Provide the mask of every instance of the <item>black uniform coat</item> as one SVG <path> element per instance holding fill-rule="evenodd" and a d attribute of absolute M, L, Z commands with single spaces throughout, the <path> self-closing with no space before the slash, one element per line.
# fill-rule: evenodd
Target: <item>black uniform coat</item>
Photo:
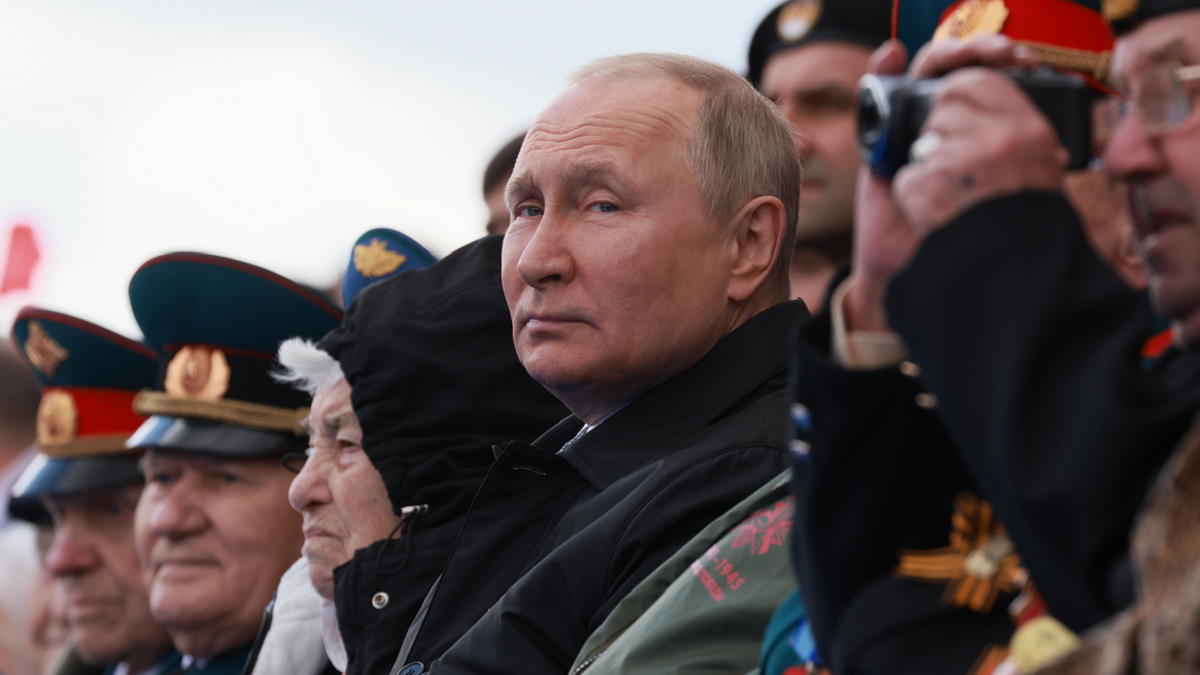
<path fill-rule="evenodd" d="M 1075 631 L 1086 629 L 1121 607 L 1132 597 L 1127 559 L 1130 524 L 1154 478 L 1200 406 L 1200 387 L 1180 387 L 1138 367 L 1140 346 L 1152 327 L 1152 311 L 1143 295 L 1130 289 L 1092 250 L 1069 203 L 1059 194 L 1026 193 L 995 199 L 974 207 L 926 239 L 910 266 L 891 283 L 886 301 L 889 322 L 902 336 L 928 387 L 938 396 L 938 410 L 972 474 L 995 509 L 1054 614 Z"/>
<path fill-rule="evenodd" d="M 844 675 L 896 673 L 964 675 L 989 644 L 1007 644 L 1014 629 L 1005 607 L 1012 596 L 1002 596 L 987 615 L 947 605 L 942 600 L 946 585 L 903 580 L 894 575 L 900 549 L 928 550 L 948 546 L 955 498 L 961 491 L 978 491 L 936 414 L 915 402 L 925 389 L 910 367 L 907 375 L 897 366 L 872 370 L 849 370 L 830 360 L 831 322 L 827 311 L 804 326 L 796 341 L 795 400 L 808 409 L 811 432 L 798 423 L 797 438 L 809 444 L 808 454 L 797 456 L 792 485 L 797 505 L 796 526 L 792 533 L 793 557 L 804 603 L 821 655 L 832 671 Z"/>
<path fill-rule="evenodd" d="M 579 418 L 569 417 L 531 445 L 513 442 L 504 447 L 476 498 L 445 571 L 432 593 L 422 625 L 417 627 L 409 659 L 427 664 L 464 630 L 470 628 L 432 667 L 434 673 L 565 673 L 587 638 L 624 595 L 696 533 L 786 467 L 788 331 L 806 312 L 802 303 L 788 302 L 761 312 L 723 339 L 700 362 L 637 399 L 560 453 L 556 454 L 583 426 Z"/>
<path fill-rule="evenodd" d="M 395 512 L 409 505 L 428 504 L 428 512 L 406 523 L 398 539 L 380 541 L 356 552 L 351 561 L 334 570 L 337 622 L 348 654 L 347 675 L 386 673 L 396 660 L 406 631 L 447 560 L 472 500 L 494 460 L 492 445 L 513 439 L 532 440 L 568 413 L 564 405 L 528 375 L 516 356 L 509 313 L 500 282 L 501 237 L 492 235 L 462 247 L 431 267 L 404 272 L 361 290 L 348 311 L 342 327 L 327 335 L 320 344 L 340 362 L 352 390 L 352 403 L 363 429 L 363 449 L 382 477 Z"/>

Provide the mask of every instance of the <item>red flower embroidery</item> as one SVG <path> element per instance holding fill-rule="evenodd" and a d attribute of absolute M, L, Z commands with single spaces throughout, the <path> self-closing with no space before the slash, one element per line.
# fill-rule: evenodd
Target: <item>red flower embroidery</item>
<path fill-rule="evenodd" d="M 795 508 L 794 498 L 790 496 L 770 507 L 758 511 L 739 526 L 731 546 L 734 549 L 747 545 L 753 545 L 751 552 L 754 555 L 762 555 L 767 553 L 773 545 L 783 545 L 793 523 Z"/>

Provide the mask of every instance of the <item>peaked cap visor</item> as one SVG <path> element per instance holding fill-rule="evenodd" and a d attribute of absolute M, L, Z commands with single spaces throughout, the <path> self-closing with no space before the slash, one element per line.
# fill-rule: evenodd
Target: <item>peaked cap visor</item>
<path fill-rule="evenodd" d="M 49 516 L 42 504 L 41 498 L 71 496 L 124 487 L 143 481 L 139 465 L 139 456 L 132 454 L 55 459 L 40 453 L 21 475 L 12 491 L 8 508 L 9 514 L 13 517 L 37 524 L 49 523 Z"/>
<path fill-rule="evenodd" d="M 298 452 L 304 452 L 308 445 L 307 438 L 284 432 L 269 431 L 193 418 L 156 415 L 150 417 L 129 440 L 127 447 L 131 449 L 147 450 L 152 449 L 198 453 L 235 458 L 249 458 Z"/>

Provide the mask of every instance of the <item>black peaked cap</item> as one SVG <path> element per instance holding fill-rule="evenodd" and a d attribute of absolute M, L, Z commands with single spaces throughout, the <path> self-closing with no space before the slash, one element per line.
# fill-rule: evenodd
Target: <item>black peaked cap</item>
<path fill-rule="evenodd" d="M 762 75 L 768 60 L 775 55 L 806 44 L 822 41 L 848 42 L 876 48 L 891 36 L 893 0 L 788 0 L 771 11 L 757 27 L 749 47 L 747 78 L 755 88 L 760 88 Z"/>
<path fill-rule="evenodd" d="M 497 234 L 464 246 L 430 267 L 405 272 L 365 288 L 354 300 L 341 327 L 324 337 L 319 346 L 339 361 L 352 388 L 352 403 L 362 425 L 364 450 L 382 475 L 395 511 L 412 504 L 429 504 L 429 512 L 416 523 L 419 530 L 463 516 L 494 459 L 492 446 L 512 440 L 531 442 L 570 413 L 564 405 L 528 375 L 514 351 L 511 320 L 500 283 L 500 253 L 503 237 Z"/>

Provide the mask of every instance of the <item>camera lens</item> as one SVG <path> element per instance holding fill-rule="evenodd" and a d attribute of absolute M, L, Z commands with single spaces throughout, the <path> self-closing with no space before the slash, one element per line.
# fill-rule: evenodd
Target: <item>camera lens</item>
<path fill-rule="evenodd" d="M 867 164 L 874 164 L 878 159 L 880 141 L 884 138 L 890 115 L 889 102 L 887 91 L 878 77 L 871 75 L 866 75 L 859 81 L 860 95 L 858 114 L 858 137 L 861 155 Z"/>

